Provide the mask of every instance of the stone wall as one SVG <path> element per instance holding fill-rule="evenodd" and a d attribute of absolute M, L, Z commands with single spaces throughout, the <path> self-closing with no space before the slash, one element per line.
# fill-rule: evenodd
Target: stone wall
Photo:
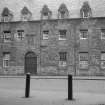
<path fill-rule="evenodd" d="M 100 63 L 101 51 L 105 51 L 105 40 L 101 40 L 101 34 L 100 30 L 101 28 L 105 28 L 104 23 L 105 25 L 105 19 L 103 18 L 98 18 L 82 19 L 78 18 L 78 19 L 53 20 L 39 21 L 19 22 L 1 23 L 0 26 L 0 36 L 1 34 L 0 41 L 0 68 L 0 74 L 24 74 L 24 60 L 25 55 L 28 51 L 32 51 L 36 54 L 38 59 L 37 64 L 37 70 L 38 74 L 43 75 L 65 75 L 69 74 L 78 75 L 105 75 L 105 71 L 101 68 Z M 89 66 L 87 70 L 80 69 L 79 66 L 79 52 L 88 52 L 89 58 Z M 5 52 L 10 52 L 11 54 L 10 67 L 7 69 L 2 68 L 2 60 L 3 56 L 2 53 Z M 13 31 L 12 32 L 12 41 L 9 43 L 3 43 L 2 35 L 2 31 L 5 29 Z M 67 65 L 64 67 L 60 67 L 59 64 L 59 51 L 63 51 L 67 52 Z M 24 40 L 20 41 L 19 41 L 15 38 L 16 30 L 17 30 L 22 28 L 25 32 L 25 36 Z M 80 32 L 79 33 L 80 29 L 88 29 L 88 39 L 86 40 L 80 40 L 79 36 Z M 62 41 L 58 40 L 59 32 L 60 29 L 66 29 L 67 31 L 67 39 Z M 42 37 L 42 31 L 45 30 L 49 30 L 49 39 L 47 40 L 43 40 Z M 29 34 L 31 37 L 32 35 L 34 40 L 33 44 L 28 43 L 29 38 Z"/>

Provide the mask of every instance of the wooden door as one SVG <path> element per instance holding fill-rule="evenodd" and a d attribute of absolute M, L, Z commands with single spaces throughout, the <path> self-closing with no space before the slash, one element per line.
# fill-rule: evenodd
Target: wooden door
<path fill-rule="evenodd" d="M 25 59 L 25 73 L 29 73 L 28 72 L 32 74 L 37 74 L 37 57 L 35 53 L 33 52 L 28 52 L 27 54 L 26 52 Z"/>

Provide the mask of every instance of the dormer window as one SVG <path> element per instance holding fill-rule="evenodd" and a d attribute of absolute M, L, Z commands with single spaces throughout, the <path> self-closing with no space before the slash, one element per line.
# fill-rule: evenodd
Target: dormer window
<path fill-rule="evenodd" d="M 92 16 L 92 12 L 88 2 L 86 2 L 88 1 L 84 2 L 82 7 L 80 11 L 80 14 L 82 18 L 88 18 Z"/>
<path fill-rule="evenodd" d="M 13 16 L 10 10 L 6 7 L 3 9 L 1 21 L 4 22 L 8 22 L 12 20 Z"/>
<path fill-rule="evenodd" d="M 49 9 L 47 5 L 44 5 L 41 12 L 41 19 L 50 19 L 52 14 L 52 13 Z"/>
<path fill-rule="evenodd" d="M 21 10 L 21 20 L 23 21 L 27 21 L 31 20 L 32 14 L 28 9 L 29 8 L 25 7 Z"/>
<path fill-rule="evenodd" d="M 62 19 L 65 18 L 65 11 L 62 11 L 61 13 L 61 17 Z"/>
<path fill-rule="evenodd" d="M 42 14 L 45 16 L 48 16 L 48 13 L 46 12 Z"/>
<path fill-rule="evenodd" d="M 61 19 L 68 18 L 69 13 L 67 8 L 65 4 L 63 3 L 62 3 L 59 8 L 58 11 L 58 18 Z"/>

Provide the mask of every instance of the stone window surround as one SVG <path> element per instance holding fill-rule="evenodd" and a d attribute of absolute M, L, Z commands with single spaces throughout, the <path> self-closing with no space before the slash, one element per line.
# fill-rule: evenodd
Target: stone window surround
<path fill-rule="evenodd" d="M 65 18 L 66 13 L 67 12 L 63 11 L 61 12 L 60 13 L 60 18 L 63 19 Z"/>
<path fill-rule="evenodd" d="M 60 29 L 59 32 L 59 40 L 66 40 L 67 38 L 66 39 L 67 30 L 65 29 Z"/>
<path fill-rule="evenodd" d="M 84 39 L 82 40 L 88 39 L 88 29 L 80 29 L 80 38 L 81 40 Z"/>
<path fill-rule="evenodd" d="M 3 52 L 3 67 L 5 68 L 9 67 L 10 55 L 10 53 L 8 52 Z"/>
<path fill-rule="evenodd" d="M 67 52 L 61 51 L 63 52 L 59 52 L 59 66 L 62 67 L 60 66 L 65 67 L 67 64 Z"/>
<path fill-rule="evenodd" d="M 90 17 L 90 13 L 88 12 L 83 11 L 82 13 L 83 15 L 82 14 L 83 17 L 81 18 L 89 18 Z"/>
<path fill-rule="evenodd" d="M 101 39 L 105 39 L 105 29 L 101 29 Z"/>
<path fill-rule="evenodd" d="M 48 40 L 49 36 L 49 30 L 43 30 L 42 35 L 43 33 L 43 40 Z"/>
<path fill-rule="evenodd" d="M 10 42 L 11 40 L 11 31 L 7 30 L 3 31 L 3 38 L 4 42 Z"/>
<path fill-rule="evenodd" d="M 3 18 L 3 22 L 9 22 L 9 17 L 10 19 L 9 15 L 1 17 Z"/>
<path fill-rule="evenodd" d="M 32 45 L 33 47 L 34 43 L 34 34 L 27 34 L 27 41 L 28 45 Z"/>
<path fill-rule="evenodd" d="M 89 62 L 88 57 L 88 52 L 79 52 L 79 68 L 82 69 L 88 69 L 88 60 Z"/>
<path fill-rule="evenodd" d="M 105 52 L 101 52 L 101 68 L 104 69 L 105 69 Z"/>
<path fill-rule="evenodd" d="M 23 40 L 24 38 L 24 30 L 17 30 L 17 37 L 19 40 Z"/>

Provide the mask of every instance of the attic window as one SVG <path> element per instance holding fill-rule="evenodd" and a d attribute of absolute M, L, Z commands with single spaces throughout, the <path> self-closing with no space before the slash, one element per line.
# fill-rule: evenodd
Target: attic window
<path fill-rule="evenodd" d="M 42 14 L 45 16 L 48 16 L 48 12 L 46 12 Z"/>
<path fill-rule="evenodd" d="M 4 14 L 4 16 L 10 16 L 8 14 Z"/>
<path fill-rule="evenodd" d="M 65 14 L 65 11 L 61 11 L 61 14 Z"/>
<path fill-rule="evenodd" d="M 83 11 L 83 18 L 88 18 L 89 16 L 89 12 L 87 11 Z"/>
<path fill-rule="evenodd" d="M 83 4 L 83 5 L 80 11 L 81 13 L 81 17 L 84 18 L 89 18 L 92 14 L 91 8 L 88 2 L 86 0 Z"/>
<path fill-rule="evenodd" d="M 1 21 L 5 22 L 8 22 L 9 21 L 9 17 L 10 16 L 6 15 L 4 17 L 3 15 L 3 20 Z"/>

